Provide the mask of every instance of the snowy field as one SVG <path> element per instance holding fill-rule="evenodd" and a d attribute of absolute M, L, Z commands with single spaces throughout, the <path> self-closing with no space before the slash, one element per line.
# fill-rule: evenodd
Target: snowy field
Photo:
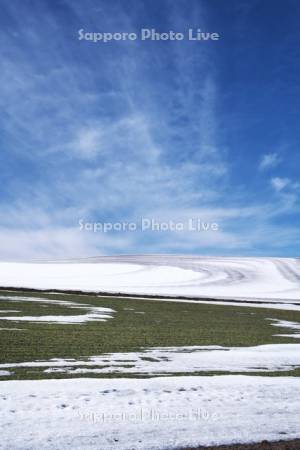
<path fill-rule="evenodd" d="M 226 299 L 284 301 L 300 301 L 300 259 L 262 258 L 158 256 L 122 256 L 120 257 L 106 257 L 58 263 L 0 263 L 0 287 L 16 287 L 46 289 L 77 290 L 99 292 L 177 296 L 184 296 Z"/>
<path fill-rule="evenodd" d="M 300 333 L 300 262 L 296 259 L 256 258 L 212 258 L 150 256 L 138 257 L 99 258 L 80 261 L 29 263 L 0 263 L 0 287 L 90 291 L 97 293 L 105 292 L 140 295 L 135 298 L 50 293 L 0 292 L 0 404 L 1 450 L 75 449 L 128 450 L 174 450 L 190 446 L 241 443 L 300 438 Z M 141 298 L 150 294 L 158 296 L 152 299 Z"/>
<path fill-rule="evenodd" d="M 2 381 L 0 398 L 1 448 L 7 450 L 16 449 L 21 450 L 59 449 L 144 450 L 180 449 L 188 445 L 213 445 L 227 443 L 299 438 L 300 396 L 300 384 L 298 378 L 277 378 L 238 376 L 217 376 L 213 377 L 173 377 L 150 379 L 90 379 L 27 381 Z"/>

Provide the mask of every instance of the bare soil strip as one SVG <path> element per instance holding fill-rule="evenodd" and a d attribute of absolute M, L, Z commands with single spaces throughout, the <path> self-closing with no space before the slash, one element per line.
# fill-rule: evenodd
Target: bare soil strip
<path fill-rule="evenodd" d="M 188 447 L 181 450 L 300 450 L 300 439 L 296 439 L 294 440 L 285 441 L 281 440 L 276 442 L 263 441 L 259 443 L 251 444 L 246 444 L 224 445 L 220 446 L 202 447 L 204 446 L 196 447 Z"/>

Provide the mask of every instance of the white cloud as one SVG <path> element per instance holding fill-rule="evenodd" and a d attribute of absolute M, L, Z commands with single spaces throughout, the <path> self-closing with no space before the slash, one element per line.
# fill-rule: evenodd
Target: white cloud
<path fill-rule="evenodd" d="M 297 193 L 296 191 L 300 189 L 300 184 L 299 182 L 295 182 L 288 178 L 275 177 L 271 179 L 271 184 L 274 189 L 278 192 L 285 190 L 285 188 L 289 188 L 289 195 L 290 195 L 295 199 L 297 199 Z"/>
<path fill-rule="evenodd" d="M 289 178 L 285 178 L 275 177 L 271 179 L 271 184 L 274 189 L 278 192 L 282 191 L 285 187 L 287 187 L 290 183 L 291 182 Z"/>
<path fill-rule="evenodd" d="M 120 157 L 124 152 L 129 157 L 141 158 L 147 156 L 147 159 L 155 160 L 159 156 L 160 152 L 158 145 L 155 144 L 151 135 L 150 127 L 152 123 L 151 117 L 136 112 L 117 119 L 112 120 L 93 121 L 90 124 L 75 131 L 75 137 L 70 143 L 64 146 L 71 152 L 73 152 L 79 157 L 85 159 L 91 159 L 95 158 L 99 155 L 109 157 L 115 159 L 116 154 Z"/>
<path fill-rule="evenodd" d="M 121 250 L 130 252 L 130 236 L 124 234 L 112 235 L 97 234 L 79 231 L 79 228 L 71 228 L 63 227 L 59 228 L 51 227 L 30 230 L 0 228 L 1 254 L 1 260 L 23 260 L 44 258 L 47 259 L 60 259 L 104 255 L 114 250 L 118 253 Z"/>
<path fill-rule="evenodd" d="M 260 170 L 265 170 L 273 168 L 277 166 L 281 161 L 281 160 L 277 153 L 268 153 L 263 155 L 260 162 L 259 167 Z"/>

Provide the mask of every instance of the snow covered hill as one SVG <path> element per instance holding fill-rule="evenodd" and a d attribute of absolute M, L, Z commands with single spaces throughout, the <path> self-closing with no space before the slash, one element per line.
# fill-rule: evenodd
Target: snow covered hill
<path fill-rule="evenodd" d="M 215 257 L 150 255 L 148 256 L 126 256 L 104 257 L 57 262 L 40 262 L 20 263 L 4 262 L 0 263 L 0 286 L 43 289 L 75 290 L 145 295 L 169 296 L 245 300 L 262 300 L 288 302 L 300 300 L 300 259 L 287 258 Z"/>

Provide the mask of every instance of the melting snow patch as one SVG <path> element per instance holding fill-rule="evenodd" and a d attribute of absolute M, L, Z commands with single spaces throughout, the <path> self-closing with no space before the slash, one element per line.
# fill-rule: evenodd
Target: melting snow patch
<path fill-rule="evenodd" d="M 17 322 L 21 321 L 36 322 L 40 322 L 62 324 L 80 324 L 91 321 L 105 321 L 108 319 L 112 318 L 112 315 L 108 314 L 112 311 L 110 309 L 102 308 L 95 308 L 92 310 L 101 310 L 101 313 L 99 312 L 88 313 L 84 315 L 77 315 L 71 316 L 71 315 L 35 316 L 17 316 L 1 317 L 2 320 L 14 321 Z"/>
<path fill-rule="evenodd" d="M 292 330 L 299 330 L 300 332 L 300 323 L 281 320 L 275 319 L 266 319 L 269 320 L 276 322 L 271 324 L 277 327 L 284 328 L 288 328 Z M 293 333 L 291 334 L 277 334 L 274 336 L 289 337 L 296 338 L 300 338 L 300 333 Z"/>
<path fill-rule="evenodd" d="M 43 304 L 45 303 L 68 307 L 73 310 L 75 309 L 86 310 L 87 314 L 75 315 L 58 315 L 36 316 L 0 316 L 0 320 L 4 320 L 18 322 L 22 321 L 33 322 L 55 323 L 58 324 L 80 324 L 92 321 L 105 321 L 114 317 L 111 315 L 116 311 L 110 308 L 96 307 L 86 304 L 57 300 L 33 297 L 7 296 L 0 296 L 0 300 L 7 299 L 13 301 L 20 301 L 35 302 Z M 11 309 L 6 312 L 13 312 Z"/>
<path fill-rule="evenodd" d="M 0 328 L 0 331 L 26 331 L 26 330 L 19 328 Z"/>
<path fill-rule="evenodd" d="M 1 369 L 20 367 L 36 367 L 45 368 L 45 373 L 55 372 L 72 374 L 93 373 L 119 373 L 146 374 L 154 376 L 165 374 L 204 372 L 259 372 L 288 371 L 300 367 L 300 344 L 275 344 L 252 347 L 221 347 L 217 346 L 148 348 L 141 352 L 111 353 L 79 360 L 67 359 L 53 359 L 46 361 L 40 361 L 0 364 Z"/>

